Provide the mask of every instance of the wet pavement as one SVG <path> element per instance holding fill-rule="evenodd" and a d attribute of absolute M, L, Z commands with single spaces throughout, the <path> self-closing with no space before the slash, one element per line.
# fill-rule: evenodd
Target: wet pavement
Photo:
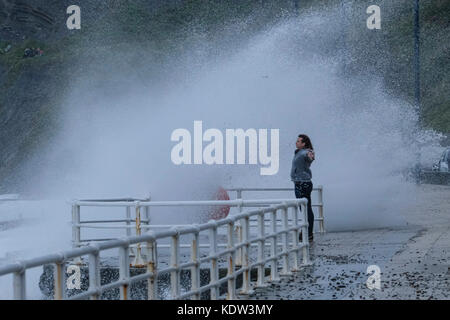
<path fill-rule="evenodd" d="M 251 299 L 299 300 L 306 299 L 450 299 L 450 186 L 422 185 L 417 195 L 417 203 L 394 213 L 403 216 L 408 223 L 405 227 L 328 233 L 315 235 L 315 240 L 310 249 L 313 265 L 304 268 L 291 276 L 282 277 L 280 282 L 262 289 L 255 289 L 254 295 L 239 297 Z M 369 265 L 377 265 L 380 269 L 381 288 L 372 290 L 367 287 L 366 282 L 369 276 L 366 272 Z M 0 231 L 17 228 L 17 220 L 4 220 L 0 225 Z M 189 259 L 189 255 L 186 251 L 183 261 Z"/>
<path fill-rule="evenodd" d="M 423 185 L 418 204 L 399 213 L 403 215 L 408 223 L 406 227 L 391 229 L 361 230 L 360 231 L 327 233 L 323 235 L 316 235 L 310 252 L 314 264 L 290 276 L 282 278 L 280 282 L 263 289 L 255 289 L 255 293 L 248 299 L 300 300 L 305 299 L 450 299 L 450 186 Z M 369 289 L 366 283 L 369 276 L 366 272 L 369 265 L 377 265 L 380 269 L 380 289 Z"/>

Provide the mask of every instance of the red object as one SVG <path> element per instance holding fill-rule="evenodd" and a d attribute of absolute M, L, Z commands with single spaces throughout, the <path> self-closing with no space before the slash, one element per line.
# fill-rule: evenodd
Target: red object
<path fill-rule="evenodd" d="M 230 211 L 230 206 L 217 206 L 213 208 L 211 213 L 209 214 L 210 218 L 211 219 L 218 220 L 223 219 L 227 217 Z M 215 195 L 215 200 L 230 200 L 230 198 L 227 192 L 224 188 L 220 187 L 219 188 Z"/>

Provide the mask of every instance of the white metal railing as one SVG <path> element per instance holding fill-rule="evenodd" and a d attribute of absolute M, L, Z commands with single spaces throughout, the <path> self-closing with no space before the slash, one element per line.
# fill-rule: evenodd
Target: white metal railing
<path fill-rule="evenodd" d="M 142 226 L 150 224 L 150 215 L 148 206 L 144 207 L 143 217 L 141 217 L 141 211 L 139 205 L 135 206 L 141 201 L 151 201 L 150 197 L 145 199 L 127 198 L 105 199 L 93 199 L 72 201 L 72 248 L 80 247 L 83 243 L 87 243 L 95 241 L 104 241 L 113 240 L 117 238 L 89 239 L 81 239 L 81 228 L 108 229 L 125 229 L 125 236 L 131 236 L 134 229 L 136 235 L 140 235 Z M 102 206 L 111 206 L 108 204 L 115 204 L 120 203 L 120 206 L 125 208 L 125 219 L 113 219 L 91 220 L 81 220 L 81 206 L 99 206 L 95 203 L 100 203 L 105 204 Z M 133 208 L 136 213 L 135 217 L 133 218 L 131 213 Z M 114 223 L 125 223 L 125 225 L 118 225 Z M 115 205 L 111 205 L 113 208 Z"/>
<path fill-rule="evenodd" d="M 153 229 L 168 228 L 175 225 L 154 225 L 150 224 L 151 217 L 149 211 L 149 206 L 142 206 L 142 202 L 150 201 L 150 197 L 143 200 L 130 198 L 122 199 L 81 200 L 72 202 L 72 244 L 74 248 L 79 247 L 86 243 L 97 241 L 103 241 L 112 240 L 116 238 L 90 239 L 81 239 L 81 229 L 126 229 L 126 236 L 131 236 L 133 230 L 135 235 L 140 235 L 142 231 Z M 85 220 L 81 220 L 81 207 L 97 207 L 100 202 L 103 207 L 108 206 L 115 207 L 120 206 L 125 208 L 125 219 L 121 219 Z M 324 225 L 323 202 L 323 186 L 318 186 L 312 190 L 317 192 L 317 196 L 318 202 L 311 205 L 318 208 L 320 215 L 314 219 L 319 222 L 319 232 L 324 234 L 325 230 Z M 237 200 L 243 199 L 242 194 L 246 191 L 293 191 L 293 188 L 230 188 L 226 191 L 236 192 Z M 227 206 L 233 206 L 238 207 L 241 212 L 243 208 L 237 203 L 227 202 Z M 183 205 L 182 202 L 171 202 L 167 205 Z M 255 227 L 257 221 L 251 221 L 251 227 Z M 125 225 L 113 224 L 111 223 L 122 223 L 125 222 Z M 132 211 L 134 211 L 134 217 L 132 217 Z M 240 226 L 235 227 L 239 230 Z M 176 225 L 180 227 L 185 225 Z M 262 203 L 258 205 L 264 206 Z M 143 213 L 140 212 L 143 208 Z"/>
<path fill-rule="evenodd" d="M 238 199 L 232 200 L 204 201 L 166 201 L 150 202 L 150 197 L 144 200 L 128 198 L 120 199 L 82 200 L 76 200 L 72 202 L 72 243 L 73 249 L 92 242 L 101 241 L 113 240 L 117 238 L 89 239 L 81 239 L 81 229 L 126 229 L 126 236 L 131 236 L 132 229 L 135 235 L 140 235 L 147 230 L 167 229 L 176 225 L 156 225 L 150 223 L 151 219 L 149 211 L 151 206 L 180 206 L 187 205 L 191 206 L 214 205 L 224 205 L 230 207 L 237 207 L 240 213 L 244 207 L 263 207 L 278 203 L 275 199 L 264 203 L 260 200 L 256 200 L 241 202 L 242 198 L 243 192 L 260 191 L 293 191 L 293 188 L 228 188 L 227 191 L 236 193 Z M 97 220 L 81 220 L 81 207 L 125 207 L 126 219 L 114 220 L 109 219 Z M 317 192 L 317 196 L 318 202 L 312 205 L 319 208 L 319 217 L 314 219 L 319 222 L 319 232 L 324 234 L 323 195 L 323 186 L 318 186 L 312 190 Z M 131 246 L 130 253 L 133 258 L 131 266 L 143 266 L 144 264 L 141 255 L 141 250 L 139 246 Z M 238 240 L 241 241 L 243 231 L 241 226 L 238 222 L 235 227 L 238 236 Z M 242 256 L 242 250 L 238 250 L 238 254 L 236 260 L 236 264 L 241 266 Z M 250 222 L 250 227 L 253 231 L 257 226 L 257 221 L 253 218 Z M 190 247 L 190 243 L 183 243 L 179 246 L 185 248 Z M 161 244 L 160 248 L 170 248 L 169 244 Z M 209 247 L 210 243 L 202 243 L 200 247 Z M 282 223 L 281 219 L 277 219 L 278 227 Z M 225 247 L 226 243 L 218 244 L 219 247 Z M 271 222 L 267 219 L 265 219 L 265 225 Z M 125 222 L 125 225 L 111 224 Z M 179 224 L 175 226 L 181 227 L 186 225 Z M 251 246 L 257 247 L 256 243 Z M 132 217 L 132 211 L 134 211 L 134 216 Z"/>
<path fill-rule="evenodd" d="M 211 299 L 219 299 L 219 286 L 225 283 L 227 287 L 227 299 L 236 299 L 236 278 L 242 274 L 242 284 L 240 294 L 250 294 L 252 289 L 250 274 L 251 269 L 257 268 L 257 280 L 253 287 L 264 287 L 267 281 L 278 281 L 280 275 L 289 275 L 294 271 L 298 271 L 301 266 L 310 264 L 308 236 L 303 236 L 299 242 L 299 231 L 306 235 L 308 231 L 306 199 L 278 199 L 272 200 L 192 201 L 139 202 L 138 206 L 207 205 L 228 205 L 251 206 L 272 204 L 268 207 L 238 213 L 221 220 L 195 225 L 139 235 L 99 243 L 0 267 L 0 276 L 13 274 L 13 295 L 15 299 L 26 299 L 26 273 L 28 269 L 55 263 L 54 282 L 54 299 L 68 298 L 64 279 L 65 273 L 64 266 L 70 261 L 87 255 L 89 263 L 89 290 L 70 297 L 70 299 L 98 299 L 104 291 L 115 288 L 120 288 L 120 299 L 128 299 L 131 283 L 147 280 L 148 299 L 157 299 L 157 276 L 169 272 L 172 299 L 200 298 L 201 293 L 209 290 Z M 119 266 L 119 280 L 106 284 L 100 285 L 100 252 L 118 248 Z M 130 245 L 141 245 L 145 253 L 144 257 L 146 272 L 136 276 L 130 276 Z M 158 262 L 161 258 L 158 252 L 159 240 L 170 238 L 170 262 L 168 267 L 159 269 Z M 185 263 L 180 262 L 180 239 L 182 235 L 192 235 L 190 261 Z M 199 233 L 207 231 L 210 244 L 209 256 L 199 257 Z M 191 269 L 191 285 L 187 292 L 182 293 L 180 289 L 180 272 L 184 269 Z M 210 279 L 208 285 L 200 286 L 200 265 L 208 262 L 210 271 Z M 218 252 L 218 232 L 219 228 L 226 228 L 226 249 Z M 219 278 L 219 260 L 222 256 L 226 258 L 227 276 Z M 252 236 L 250 232 L 250 220 L 253 216 L 257 218 L 257 234 Z M 236 224 L 242 225 L 242 240 L 236 242 L 234 228 Z M 252 252 L 249 247 L 254 243 L 258 246 L 256 261 L 252 261 Z M 238 250 L 242 251 L 242 266 L 238 269 L 235 261 Z M 270 216 L 270 224 L 268 232 L 264 222 L 266 214 Z M 266 280 L 265 269 L 266 264 L 270 264 L 270 276 Z M 90 201 L 90 205 L 103 206 L 112 204 Z M 113 206 L 127 206 L 126 202 L 115 202 Z M 282 222 L 280 230 L 277 221 L 280 214 Z M 270 251 L 265 250 L 265 245 L 269 241 Z M 279 261 L 282 267 L 281 274 L 278 269 Z M 303 214 L 299 217 L 300 206 Z M 84 205 L 82 201 L 74 205 Z M 281 239 L 281 251 L 278 244 Z"/>
<path fill-rule="evenodd" d="M 325 233 L 323 206 L 324 208 L 323 199 L 323 188 L 322 184 L 317 186 L 312 189 L 317 193 L 317 203 L 312 203 L 312 207 L 317 207 L 319 212 L 318 217 L 315 217 L 314 221 L 319 221 L 319 233 Z M 294 188 L 228 188 L 227 191 L 236 192 L 236 199 L 243 199 L 243 192 L 261 192 L 290 191 L 294 191 Z"/>
<path fill-rule="evenodd" d="M 146 220 L 150 220 L 148 207 L 169 207 L 192 206 L 220 206 L 237 207 L 241 213 L 243 207 L 262 207 L 274 204 L 278 204 L 286 199 L 254 200 L 247 200 L 237 199 L 235 200 L 181 201 L 135 201 L 130 203 L 129 201 L 112 201 L 76 200 L 72 202 L 72 235 L 73 239 L 72 243 L 74 248 L 82 246 L 85 242 L 103 241 L 112 240 L 114 239 L 89 239 L 81 240 L 81 228 L 109 229 L 127 229 L 127 236 L 131 236 L 128 232 L 132 229 L 136 231 L 135 235 L 141 235 L 142 231 L 145 230 L 174 227 L 174 225 L 150 225 L 147 221 L 147 225 L 142 225 L 141 214 L 141 210 L 145 208 Z M 132 206 L 135 213 L 135 218 L 126 220 L 135 222 L 135 225 L 117 225 L 113 226 L 107 225 L 87 225 L 87 220 L 83 223 L 80 218 L 81 207 L 125 207 L 127 210 L 127 218 Z M 144 266 L 140 245 L 130 247 L 130 253 L 133 258 L 131 265 L 137 267 Z M 238 222 L 236 225 L 236 231 L 238 235 L 238 240 L 242 241 L 242 226 Z M 242 259 L 242 250 L 240 250 L 235 262 L 240 266 Z M 160 248 L 170 248 L 169 244 L 161 244 Z M 190 243 L 186 243 L 179 245 L 182 247 L 190 247 Z M 201 247 L 209 247 L 211 243 L 203 243 Z M 255 227 L 254 221 L 250 221 L 250 227 Z M 118 221 L 120 220 L 103 220 L 105 222 Z M 178 227 L 182 227 L 187 225 L 175 225 Z M 282 219 L 277 219 L 279 225 Z M 223 248 L 226 244 L 219 244 Z M 264 222 L 269 222 L 266 218 Z M 81 261 L 76 262 L 81 263 Z"/>

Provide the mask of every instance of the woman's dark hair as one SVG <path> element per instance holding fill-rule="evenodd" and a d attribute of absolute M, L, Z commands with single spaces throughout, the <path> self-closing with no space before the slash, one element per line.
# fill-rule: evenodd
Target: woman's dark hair
<path fill-rule="evenodd" d="M 303 143 L 305 143 L 305 148 L 310 149 L 314 149 L 310 139 L 307 135 L 303 134 L 301 134 L 297 137 L 300 138 L 301 138 Z"/>

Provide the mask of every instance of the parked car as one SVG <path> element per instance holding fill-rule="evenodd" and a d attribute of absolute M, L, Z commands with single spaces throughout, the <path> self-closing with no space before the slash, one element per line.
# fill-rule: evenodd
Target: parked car
<path fill-rule="evenodd" d="M 442 154 L 442 155 L 438 163 L 436 163 L 433 167 L 433 171 L 446 172 L 450 172 L 449 170 L 450 164 L 450 148 L 447 148 Z"/>

